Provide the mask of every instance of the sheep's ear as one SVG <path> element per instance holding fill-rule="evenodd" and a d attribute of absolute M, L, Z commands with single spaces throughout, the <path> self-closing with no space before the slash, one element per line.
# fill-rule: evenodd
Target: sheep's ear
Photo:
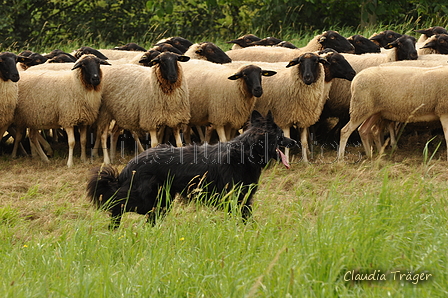
<path fill-rule="evenodd" d="M 262 70 L 261 72 L 262 76 L 272 76 L 276 74 L 278 72 L 274 71 L 266 70 Z"/>
<path fill-rule="evenodd" d="M 435 42 L 431 41 L 429 42 L 428 42 L 421 47 L 420 49 L 427 48 L 435 48 L 436 45 Z"/>
<path fill-rule="evenodd" d="M 200 54 L 204 53 L 203 52 L 203 50 L 204 49 L 200 48 L 196 50 L 195 53 Z"/>
<path fill-rule="evenodd" d="M 151 67 L 159 63 L 160 63 L 160 59 L 156 57 L 157 58 L 152 59 L 148 64 L 149 67 Z"/>
<path fill-rule="evenodd" d="M 241 73 L 237 73 L 233 75 L 228 77 L 229 80 L 236 80 L 242 77 L 242 74 Z"/>
<path fill-rule="evenodd" d="M 291 67 L 300 63 L 300 57 L 296 58 L 294 58 L 294 59 L 290 61 L 286 67 L 289 68 L 287 67 Z"/>
<path fill-rule="evenodd" d="M 82 66 L 82 63 L 78 62 L 79 63 L 75 63 L 75 64 L 71 70 L 74 70 Z"/>
<path fill-rule="evenodd" d="M 17 62 L 25 63 L 29 63 L 32 62 L 32 59 L 27 57 L 21 56 L 17 56 Z"/>
<path fill-rule="evenodd" d="M 328 60 L 324 57 L 319 57 L 318 62 L 324 64 L 324 65 L 327 64 L 327 65 L 330 64 Z"/>
<path fill-rule="evenodd" d="M 100 62 L 99 63 L 103 65 L 111 65 L 109 62 L 104 60 L 100 59 Z"/>
<path fill-rule="evenodd" d="M 391 43 L 389 43 L 383 47 L 386 49 L 390 49 L 394 47 L 395 47 L 395 45 Z"/>
<path fill-rule="evenodd" d="M 178 57 L 178 61 L 181 62 L 186 62 L 190 60 L 190 57 L 183 55 L 182 55 Z"/>

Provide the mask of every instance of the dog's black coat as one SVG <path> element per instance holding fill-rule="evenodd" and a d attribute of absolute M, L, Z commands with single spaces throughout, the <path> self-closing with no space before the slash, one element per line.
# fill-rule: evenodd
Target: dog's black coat
<path fill-rule="evenodd" d="M 100 207 L 108 201 L 107 209 L 112 213 L 112 227 L 116 228 L 120 225 L 121 215 L 125 212 L 136 212 L 140 214 L 149 214 L 149 218 L 154 224 L 155 220 L 155 210 L 161 211 L 166 209 L 175 194 L 180 194 L 184 197 L 188 197 L 194 191 L 201 189 L 201 197 L 209 200 L 230 190 L 235 186 L 240 190 L 238 202 L 243 205 L 242 211 L 243 219 L 247 219 L 251 214 L 252 197 L 256 190 L 261 172 L 270 159 L 277 159 L 282 156 L 278 147 L 289 147 L 297 145 L 294 140 L 284 137 L 281 129 L 275 124 L 271 112 L 265 118 L 255 110 L 251 116 L 251 123 L 248 130 L 231 141 L 214 145 L 190 146 L 183 147 L 161 146 L 148 149 L 130 161 L 119 175 L 115 169 L 109 166 L 93 169 L 87 188 L 88 194 L 96 206 Z M 169 198 L 160 189 L 168 184 Z"/>

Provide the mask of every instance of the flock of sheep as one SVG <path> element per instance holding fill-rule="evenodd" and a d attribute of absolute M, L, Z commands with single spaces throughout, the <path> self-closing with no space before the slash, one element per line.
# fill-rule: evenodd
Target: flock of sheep
<path fill-rule="evenodd" d="M 396 142 L 396 123 L 440 121 L 448 141 L 448 106 L 442 98 L 447 75 L 448 31 L 439 26 L 417 31 L 421 36 L 418 41 L 414 37 L 387 30 L 366 38 L 358 34 L 347 38 L 334 31 L 326 31 L 316 36 L 304 47 L 298 48 L 289 42 L 270 37 L 262 39 L 250 34 L 228 42 L 234 44 L 231 50 L 225 52 L 211 42 L 193 43 L 179 36 L 161 40 L 148 50 L 132 43 L 113 49 L 97 49 L 83 47 L 71 53 L 55 50 L 47 54 L 25 51 L 17 55 L 9 52 L 0 53 L 0 136 L 7 132 L 14 137 L 13 158 L 17 155 L 24 133 L 28 134 L 32 152 L 47 162 L 52 150 L 48 141 L 42 137 L 41 131 L 63 129 L 67 132 L 69 151 L 67 165 L 72 167 L 75 142 L 75 128 L 79 129 L 82 161 L 87 161 L 86 147 L 88 130 L 95 131 L 95 145 L 91 153 L 95 157 L 101 147 L 105 164 L 114 162 L 118 137 L 123 130 L 131 131 L 140 151 L 144 149 L 138 136 L 149 135 L 152 147 L 168 140 L 172 134 L 177 147 L 191 142 L 194 134 L 196 142 L 212 142 L 214 130 L 221 142 L 229 141 L 244 127 L 252 110 L 256 109 L 264 114 L 271 110 L 275 121 L 289 138 L 291 127 L 299 130 L 303 161 L 307 163 L 309 129 L 332 119 L 339 119 L 330 132 L 340 138 L 338 157 L 342 161 L 348 138 L 357 127 L 367 155 L 371 156 L 374 143 L 380 149 L 384 144 L 384 134 L 389 132 L 392 142 Z"/>

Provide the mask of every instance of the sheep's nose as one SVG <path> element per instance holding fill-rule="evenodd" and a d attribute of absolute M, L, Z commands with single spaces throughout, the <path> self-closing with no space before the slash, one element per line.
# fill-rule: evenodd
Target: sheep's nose
<path fill-rule="evenodd" d="M 304 75 L 303 78 L 303 80 L 305 84 L 309 85 L 313 83 L 313 79 L 312 75 L 306 74 L 308 75 Z"/>
<path fill-rule="evenodd" d="M 414 52 L 410 54 L 410 56 L 411 60 L 415 60 L 418 59 L 418 55 L 417 52 Z"/>
<path fill-rule="evenodd" d="M 12 74 L 9 76 L 11 81 L 14 82 L 18 82 L 20 78 L 19 74 L 17 72 L 16 74 Z"/>
<path fill-rule="evenodd" d="M 258 86 L 260 87 L 254 87 L 253 91 L 253 95 L 256 97 L 258 97 L 262 96 L 263 92 L 263 91 L 262 87 Z"/>

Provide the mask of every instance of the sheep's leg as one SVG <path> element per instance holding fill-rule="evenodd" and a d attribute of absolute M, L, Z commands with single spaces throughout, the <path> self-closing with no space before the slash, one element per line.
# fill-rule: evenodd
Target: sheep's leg
<path fill-rule="evenodd" d="M 225 129 L 225 127 L 224 126 L 217 126 L 216 129 L 217 132 L 219 137 L 219 141 L 222 142 L 227 142 L 226 134 Z"/>
<path fill-rule="evenodd" d="M 72 167 L 73 165 L 73 156 L 75 144 L 75 139 L 74 128 L 73 126 L 71 127 L 66 127 L 64 128 L 66 132 L 68 137 L 68 141 L 69 151 L 67 165 L 68 167 Z"/>
<path fill-rule="evenodd" d="M 284 137 L 289 138 L 290 138 L 290 127 L 284 127 L 286 128 L 282 128 L 284 136 Z M 285 154 L 287 162 L 289 163 L 290 159 L 290 149 L 286 147 L 285 150 Z"/>
<path fill-rule="evenodd" d="M 102 133 L 98 126 L 95 134 L 96 135 L 94 144 L 93 148 L 91 152 L 91 157 L 94 158 L 98 157 L 99 155 L 99 149 L 101 145 L 100 144 L 102 140 L 101 141 Z"/>
<path fill-rule="evenodd" d="M 112 163 L 115 162 L 115 158 L 116 156 L 118 139 L 120 134 L 120 128 L 119 130 L 118 126 L 114 126 L 110 134 L 110 159 Z M 106 136 L 107 138 L 107 135 Z"/>
<path fill-rule="evenodd" d="M 358 131 L 365 151 L 367 156 L 372 159 L 372 142 L 373 134 L 372 129 L 373 125 L 379 122 L 380 118 L 380 113 L 376 113 L 368 118 L 359 126 Z"/>
<path fill-rule="evenodd" d="M 38 140 L 38 137 L 39 131 L 35 129 L 30 129 L 29 132 L 29 136 L 31 147 L 35 146 L 34 147 L 34 149 L 35 151 L 41 159 L 43 161 L 48 163 L 49 161 L 48 157 L 47 156 L 43 150 Z"/>
<path fill-rule="evenodd" d="M 11 153 L 12 158 L 16 158 L 17 156 L 17 151 L 19 147 L 21 141 L 23 137 L 23 129 L 19 128 L 16 131 L 14 139 L 14 144 L 12 154 Z"/>
<path fill-rule="evenodd" d="M 46 153 L 47 156 L 52 156 L 53 154 L 53 150 L 47 140 L 39 133 L 37 133 L 37 138 L 39 142 L 43 148 L 43 149 Z"/>
<path fill-rule="evenodd" d="M 153 130 L 150 130 L 151 146 L 151 147 L 155 147 L 159 144 L 158 141 L 157 131 L 156 129 L 152 129 Z"/>
<path fill-rule="evenodd" d="M 440 121 L 442 125 L 447 148 L 447 160 L 448 158 L 448 114 L 444 114 L 440 116 Z"/>
<path fill-rule="evenodd" d="M 182 147 L 183 145 L 183 144 L 180 133 L 180 129 L 177 125 L 177 127 L 172 127 L 173 132 L 176 142 L 176 146 L 178 147 Z"/>
<path fill-rule="evenodd" d="M 101 137 L 100 135 L 101 140 L 101 144 L 103 152 L 103 163 L 106 164 L 110 164 L 111 162 L 111 161 L 107 148 L 107 141 L 109 130 L 108 126 L 105 126 L 104 129 L 101 130 L 99 126 L 97 129 L 97 136 L 100 131 L 101 133 Z M 97 137 L 99 140 L 98 136 Z"/>
<path fill-rule="evenodd" d="M 309 162 L 308 159 L 308 129 L 307 127 L 303 127 L 301 131 L 301 137 L 300 135 L 301 140 L 302 152 L 302 158 L 303 162 L 307 163 Z"/>
<path fill-rule="evenodd" d="M 142 145 L 138 135 L 136 132 L 132 131 L 131 132 L 133 137 L 136 143 L 136 151 L 139 153 L 141 153 L 145 151 L 145 150 Z"/>
<path fill-rule="evenodd" d="M 86 146 L 87 142 L 87 126 L 85 125 L 80 125 L 78 128 L 80 135 L 81 156 L 81 161 L 83 162 L 87 162 Z"/>
<path fill-rule="evenodd" d="M 190 144 L 192 143 L 191 138 L 191 131 L 192 131 L 191 127 L 187 125 L 184 129 L 183 131 L 184 135 L 185 142 L 186 144 Z"/>
<path fill-rule="evenodd" d="M 210 125 L 211 126 L 206 126 L 205 129 L 205 135 L 204 142 L 206 143 L 210 143 L 212 135 L 215 129 L 214 127 Z"/>
<path fill-rule="evenodd" d="M 206 138 L 202 130 L 202 127 L 200 125 L 196 125 L 196 128 L 198 132 L 199 137 L 201 141 L 202 142 L 206 142 Z"/>
<path fill-rule="evenodd" d="M 390 143 L 392 148 L 395 148 L 397 145 L 397 141 L 396 136 L 398 129 L 399 131 L 400 124 L 396 122 L 391 121 L 388 126 L 390 137 L 391 143 Z"/>
<path fill-rule="evenodd" d="M 366 116 L 366 117 L 361 118 L 357 121 L 356 122 L 351 120 L 341 129 L 341 133 L 339 146 L 338 155 L 338 159 L 340 162 L 344 160 L 343 159 L 345 152 L 345 148 L 347 144 L 348 139 L 354 130 L 360 126 L 364 121 L 364 120 L 368 118 L 370 116 Z"/>

